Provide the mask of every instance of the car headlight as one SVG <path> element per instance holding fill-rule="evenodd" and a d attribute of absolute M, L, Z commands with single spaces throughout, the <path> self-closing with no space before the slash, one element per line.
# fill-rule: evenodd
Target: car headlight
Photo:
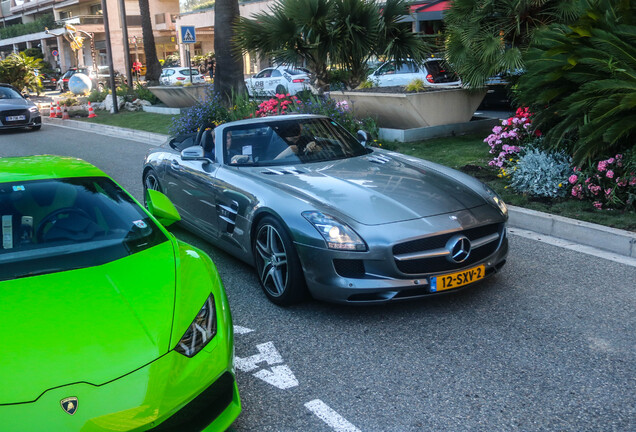
<path fill-rule="evenodd" d="M 30 107 L 27 109 L 31 112 L 38 112 L 38 108 L 34 106 L 35 107 Z"/>
<path fill-rule="evenodd" d="M 176 346 L 175 350 L 187 357 L 192 357 L 202 350 L 207 344 L 216 334 L 217 329 L 216 322 L 216 313 L 214 303 L 214 296 L 210 294 L 194 320 Z"/>
<path fill-rule="evenodd" d="M 333 249 L 355 251 L 366 251 L 367 247 L 364 241 L 356 234 L 354 230 L 347 225 L 338 221 L 334 217 L 315 211 L 305 211 L 302 214 L 318 231 L 327 243 L 328 248 Z"/>
<path fill-rule="evenodd" d="M 487 193 L 490 198 L 496 205 L 500 210 L 504 216 L 507 216 L 508 212 L 508 211 L 507 207 L 505 203 L 493 189 L 488 186 L 484 184 L 484 187 Z"/>

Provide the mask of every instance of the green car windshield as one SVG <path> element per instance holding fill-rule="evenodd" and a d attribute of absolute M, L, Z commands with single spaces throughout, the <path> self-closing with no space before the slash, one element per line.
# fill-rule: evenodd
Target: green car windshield
<path fill-rule="evenodd" d="M 88 178 L 49 179 L 0 184 L 0 217 L 2 225 L 2 242 L 0 249 L 0 280 L 5 280 L 101 265 L 130 255 L 167 241 L 167 237 L 130 196 L 111 180 L 104 177 Z"/>

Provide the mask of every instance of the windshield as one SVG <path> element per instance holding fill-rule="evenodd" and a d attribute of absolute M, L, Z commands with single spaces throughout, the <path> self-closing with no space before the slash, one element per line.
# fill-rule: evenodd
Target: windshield
<path fill-rule="evenodd" d="M 223 138 L 225 153 L 225 163 L 230 165 L 275 166 L 328 161 L 359 156 L 370 152 L 347 131 L 335 122 L 326 118 L 310 118 L 284 121 L 273 121 L 269 123 L 258 123 L 225 128 Z"/>
<path fill-rule="evenodd" d="M 186 76 L 192 75 L 193 76 L 195 75 L 199 75 L 199 72 L 197 70 L 191 69 L 186 69 L 184 70 L 180 70 L 179 73 Z"/>
<path fill-rule="evenodd" d="M 7 87 L 0 87 L 0 99 L 22 99 L 22 97 L 18 92 L 11 88 Z"/>
<path fill-rule="evenodd" d="M 0 281 L 21 277 L 95 266 L 119 259 L 154 246 L 167 240 L 164 234 L 131 197 L 107 177 L 52 179 L 0 184 L 0 216 L 2 223 L 2 244 L 0 248 Z"/>

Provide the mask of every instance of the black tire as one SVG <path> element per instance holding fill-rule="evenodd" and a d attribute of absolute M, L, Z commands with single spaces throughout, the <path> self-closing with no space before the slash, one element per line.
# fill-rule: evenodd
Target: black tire
<path fill-rule="evenodd" d="M 144 207 L 148 208 L 146 200 L 147 190 L 150 189 L 156 190 L 163 193 L 161 185 L 159 181 L 159 178 L 155 170 L 149 167 L 144 173 L 143 177 L 144 195 L 143 193 L 144 201 Z"/>
<path fill-rule="evenodd" d="M 288 306 L 302 301 L 306 296 L 307 291 L 301 264 L 290 236 L 286 228 L 275 217 L 265 216 L 258 224 L 253 244 L 253 252 L 259 281 L 264 292 L 270 301 L 281 306 Z"/>
<path fill-rule="evenodd" d="M 288 93 L 286 87 L 285 87 L 282 85 L 278 85 L 276 88 L 276 94 L 282 94 L 286 95 Z"/>

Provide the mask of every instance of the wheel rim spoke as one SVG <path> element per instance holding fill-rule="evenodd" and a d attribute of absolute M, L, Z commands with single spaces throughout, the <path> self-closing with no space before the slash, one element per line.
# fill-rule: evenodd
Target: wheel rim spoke
<path fill-rule="evenodd" d="M 260 273 L 260 279 L 267 292 L 273 296 L 277 297 L 283 294 L 285 290 L 287 281 L 287 257 L 283 243 L 277 230 L 272 225 L 265 225 L 259 232 L 256 239 L 256 249 Z"/>

